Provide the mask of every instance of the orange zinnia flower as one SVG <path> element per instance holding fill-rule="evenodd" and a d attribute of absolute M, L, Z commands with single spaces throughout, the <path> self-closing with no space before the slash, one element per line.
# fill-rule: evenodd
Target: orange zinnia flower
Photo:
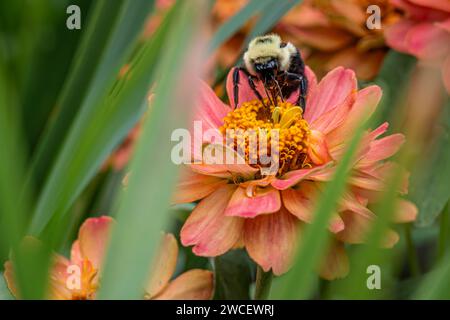
<path fill-rule="evenodd" d="M 359 78 L 365 80 L 373 79 L 377 74 L 387 50 L 384 40 L 383 29 L 370 29 L 365 25 L 369 16 L 366 12 L 369 5 L 376 5 L 380 8 L 382 28 L 386 27 L 396 20 L 398 14 L 387 0 L 370 1 L 366 0 L 342 0 L 338 1 L 328 0 L 305 0 L 288 13 L 279 23 L 275 29 L 282 37 L 304 49 L 307 62 L 318 74 L 322 75 L 338 66 L 343 66 L 354 70 Z"/>
<path fill-rule="evenodd" d="M 386 36 L 387 44 L 396 50 L 413 55 L 425 64 L 441 68 L 442 72 L 443 81 L 448 92 L 450 93 L 450 1 L 446 0 L 391 0 L 392 4 L 405 12 L 405 16 L 397 23 L 386 29 Z"/>
<path fill-rule="evenodd" d="M 60 300 L 86 300 L 95 299 L 99 286 L 101 272 L 110 235 L 112 225 L 114 221 L 111 217 L 104 216 L 97 218 L 88 218 L 80 228 L 78 238 L 72 245 L 70 260 L 59 254 L 54 254 L 52 267 L 50 273 L 48 298 Z M 149 299 L 211 299 L 213 288 L 213 280 L 211 271 L 195 269 L 187 271 L 171 281 L 170 280 L 175 270 L 178 253 L 178 248 L 176 240 L 172 234 L 165 234 L 163 240 L 162 247 L 152 270 L 149 282 L 145 287 L 144 298 Z M 20 297 L 14 277 L 14 271 L 11 261 L 6 261 L 4 275 L 9 289 L 16 298 Z M 72 282 L 74 276 L 78 277 L 78 281 Z"/>
<path fill-rule="evenodd" d="M 301 235 L 297 232 L 299 225 L 311 222 L 316 202 L 320 197 L 324 184 L 332 178 L 335 169 L 356 126 L 374 111 L 381 97 L 381 89 L 377 86 L 371 86 L 358 91 L 354 71 L 340 67 L 330 72 L 318 84 L 314 72 L 306 68 L 309 85 L 306 111 L 304 115 L 291 101 L 296 101 L 296 92 L 286 102 L 279 102 L 277 108 L 273 105 L 268 115 L 264 105 L 256 99 L 246 80 L 241 80 L 239 87 L 239 105 L 230 107 L 223 103 L 206 84 L 202 84 L 201 97 L 197 105 L 195 120 L 202 121 L 203 128 L 223 132 L 227 129 L 253 129 L 259 133 L 274 129 L 279 131 L 279 168 L 275 174 L 263 176 L 261 172 L 264 167 L 261 163 L 250 164 L 249 151 L 245 144 L 244 164 L 219 164 L 195 163 L 186 165 L 176 192 L 174 202 L 181 203 L 200 201 L 186 221 L 181 231 L 181 243 L 186 246 L 193 246 L 193 253 L 202 256 L 218 256 L 235 247 L 244 246 L 252 259 L 266 271 L 272 270 L 278 276 L 289 269 L 293 253 Z M 385 123 L 377 128 L 366 133 L 359 149 L 349 182 L 351 187 L 340 200 L 339 208 L 329 223 L 329 229 L 334 235 L 333 264 L 326 265 L 320 274 L 328 280 L 344 276 L 348 270 L 348 263 L 343 243 L 361 243 L 369 227 L 377 216 L 367 207 L 376 201 L 386 185 L 386 180 L 392 170 L 400 169 L 395 163 L 385 160 L 395 154 L 405 140 L 401 133 L 379 138 L 389 126 Z M 403 199 L 398 199 L 398 209 L 393 219 L 397 222 L 408 222 L 415 219 L 417 212 L 415 205 Z M 390 229 L 383 244 L 390 247 L 398 240 L 398 235 Z M 230 101 L 234 101 L 232 81 L 232 70 L 228 76 L 227 89 Z M 407 173 L 405 172 L 399 194 L 407 194 Z M 226 150 L 236 160 L 238 147 L 236 143 Z M 211 144 L 211 140 L 205 138 L 201 141 L 205 147 Z M 246 79 L 242 73 L 241 79 Z"/>

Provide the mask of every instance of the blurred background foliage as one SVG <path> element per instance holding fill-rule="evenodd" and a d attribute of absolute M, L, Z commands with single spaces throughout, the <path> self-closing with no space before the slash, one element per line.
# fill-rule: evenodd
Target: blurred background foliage
<path fill-rule="evenodd" d="M 286 0 L 212 1 L 91 0 L 2 0 L 0 4 L 0 231 L 0 261 L 2 265 L 14 251 L 18 281 L 24 298 L 43 298 L 51 251 L 68 254 L 80 224 L 89 216 L 114 215 L 121 226 L 114 235 L 100 295 L 104 298 L 138 298 L 140 287 L 152 258 L 161 228 L 177 234 L 195 204 L 168 208 L 168 203 L 176 177 L 176 169 L 169 160 L 170 147 L 168 137 L 172 129 L 184 126 L 189 116 L 190 102 L 177 100 L 171 93 L 187 83 L 181 83 L 179 72 L 186 64 L 205 66 L 208 72 L 191 75 L 205 78 L 224 97 L 224 80 L 230 67 L 239 63 L 243 51 L 252 37 L 274 30 L 301 48 L 309 65 L 320 75 L 340 64 L 347 63 L 356 70 L 362 87 L 375 83 L 381 86 L 384 92 L 382 103 L 371 124 L 389 120 L 392 131 L 407 132 L 408 144 L 398 160 L 411 170 L 409 198 L 419 207 L 419 216 L 414 224 L 400 227 L 401 241 L 393 250 L 383 250 L 374 245 L 381 233 L 375 229 L 385 227 L 394 202 L 388 191 L 377 212 L 381 218 L 366 244 L 350 248 L 352 276 L 334 283 L 319 279 L 313 270 L 326 246 L 326 231 L 323 227 L 346 183 L 345 160 L 327 190 L 298 255 L 298 262 L 290 272 L 272 281 L 271 298 L 398 298 L 450 298 L 450 292 L 444 284 L 450 281 L 449 235 L 450 223 L 448 200 L 450 195 L 449 98 L 439 83 L 433 82 L 434 76 L 418 67 L 415 58 L 388 49 L 378 32 L 362 32 L 336 22 L 336 13 L 329 8 L 324 8 L 335 43 L 318 44 L 313 41 L 324 34 L 302 29 L 301 1 Z M 208 268 L 215 271 L 215 299 L 249 299 L 255 295 L 256 267 L 244 250 L 235 250 L 215 259 L 196 257 L 188 247 L 180 249 L 177 274 L 193 268 Z M 369 291 L 365 286 L 367 264 L 379 264 L 385 272 L 382 290 Z M 81 9 L 82 30 L 70 30 L 65 27 L 68 4 L 77 4 Z M 43 247 L 32 252 L 19 244 L 27 233 L 42 239 Z M 186 61 L 199 39 L 204 39 L 203 55 Z M 122 179 L 130 169 L 134 173 L 127 192 L 123 192 Z M 10 299 L 11 295 L 0 276 L 0 299 Z M 384 17 L 387 24 L 398 13 L 386 7 L 389 15 Z M 154 93 L 152 111 L 148 112 L 148 98 Z M 345 57 L 356 56 L 352 61 L 342 59 L 342 51 Z M 437 102 L 430 101 L 429 96 L 438 97 Z M 351 159 L 351 148 L 346 156 Z"/>

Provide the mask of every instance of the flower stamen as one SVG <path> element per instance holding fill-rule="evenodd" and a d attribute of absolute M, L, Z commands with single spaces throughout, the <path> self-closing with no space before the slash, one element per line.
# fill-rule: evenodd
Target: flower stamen
<path fill-rule="evenodd" d="M 267 99 L 263 102 L 258 100 L 254 100 L 243 103 L 240 108 L 234 110 L 228 113 L 223 120 L 224 124 L 220 128 L 220 132 L 227 137 L 227 141 L 231 141 L 231 146 L 236 152 L 243 151 L 246 163 L 256 167 L 267 167 L 267 163 L 262 163 L 259 159 L 263 156 L 271 156 L 278 161 L 279 167 L 276 175 L 281 175 L 288 171 L 305 167 L 310 165 L 307 153 L 309 142 L 310 129 L 307 122 L 302 118 L 302 109 L 288 102 L 284 102 L 279 99 L 276 106 Z M 278 146 L 276 154 L 272 154 L 272 130 L 278 131 Z M 265 115 L 266 106 L 270 105 L 270 118 Z M 259 138 L 263 137 L 267 140 L 263 145 Z"/>

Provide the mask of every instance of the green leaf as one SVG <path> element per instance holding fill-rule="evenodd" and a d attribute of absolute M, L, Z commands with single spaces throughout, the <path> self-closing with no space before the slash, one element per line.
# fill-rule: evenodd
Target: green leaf
<path fill-rule="evenodd" d="M 102 58 L 108 48 L 108 44 L 112 35 L 120 13 L 124 6 L 125 2 L 115 0 L 111 1 L 99 0 L 95 5 L 87 19 L 86 27 L 79 45 L 71 70 L 67 77 L 60 96 L 58 100 L 54 118 L 50 120 L 33 157 L 30 176 L 37 187 L 42 185 L 51 167 L 77 113 L 83 106 L 83 102 L 88 94 L 101 94 L 99 90 L 93 92 L 93 85 L 109 79 L 114 79 L 118 66 L 106 65 L 103 69 L 104 76 L 99 70 L 102 64 Z"/>
<path fill-rule="evenodd" d="M 450 300 L 450 291 L 448 285 L 450 282 L 450 251 L 437 267 L 427 274 L 425 278 L 417 289 L 413 296 L 413 299 L 421 299 L 426 300 L 437 299 L 441 299 Z"/>
<path fill-rule="evenodd" d="M 154 101 L 140 138 L 130 167 L 131 173 L 127 190 L 121 195 L 116 216 L 117 221 L 107 259 L 99 295 L 101 299 L 138 299 L 143 297 L 144 284 L 148 278 L 151 260 L 156 251 L 161 232 L 167 224 L 169 204 L 173 186 L 176 181 L 177 168 L 171 160 L 171 145 L 169 140 L 174 129 L 186 127 L 189 114 L 193 104 L 196 81 L 185 81 L 183 70 L 201 64 L 199 54 L 193 55 L 193 45 L 197 40 L 199 24 L 203 21 L 199 2 L 180 2 L 173 9 L 173 14 L 170 18 L 170 31 L 164 41 L 158 44 L 165 48 L 161 59 L 155 59 L 150 55 L 143 55 L 142 59 L 146 65 L 152 65 L 156 61 L 161 61 L 158 65 L 158 78 Z"/>
<path fill-rule="evenodd" d="M 383 97 L 381 102 L 377 109 L 377 114 L 380 119 L 387 120 L 392 118 L 395 113 L 395 107 L 402 105 L 398 102 L 404 97 L 404 90 L 409 83 L 411 74 L 416 64 L 416 60 L 414 57 L 391 50 L 390 50 L 384 59 L 382 67 L 374 83 L 381 87 L 383 92 Z"/>
<path fill-rule="evenodd" d="M 426 159 L 419 164 L 413 171 L 411 178 L 410 189 L 410 199 L 418 206 L 419 212 L 416 222 L 416 226 L 423 227 L 430 226 L 443 210 L 450 197 L 450 190 L 448 186 L 448 181 L 450 181 L 450 133 L 449 129 L 450 125 L 450 102 L 443 106 L 440 130 L 437 140 L 427 153 Z"/>
<path fill-rule="evenodd" d="M 116 83 L 114 81 L 119 70 L 126 60 L 134 47 L 135 42 L 129 39 L 136 39 L 147 16 L 151 3 L 145 0 L 126 2 L 119 17 L 119 21 L 107 47 L 96 75 L 95 81 L 91 83 L 89 92 L 72 126 L 42 191 L 35 210 L 30 229 L 31 233 L 36 235 L 40 233 L 54 215 L 62 217 L 117 144 L 122 140 L 143 112 L 147 93 L 152 75 L 153 65 L 146 61 L 145 65 L 137 57 L 128 74 Z M 154 50 L 147 55 L 154 59 L 158 50 Z"/>
<path fill-rule="evenodd" d="M 221 256 L 214 258 L 215 290 L 214 300 L 249 300 L 250 296 L 249 294 L 253 271 L 252 264 L 245 250 L 237 249 L 228 252 Z"/>
<path fill-rule="evenodd" d="M 257 22 L 253 27 L 251 31 L 248 35 L 245 42 L 247 44 L 255 37 L 263 34 L 272 29 L 277 22 L 292 8 L 296 5 L 301 3 L 301 0 L 272 0 L 271 2 L 267 1 L 267 6 L 262 12 Z"/>
<path fill-rule="evenodd" d="M 55 2 L 50 0 L 40 0 L 32 2 L 40 8 L 38 9 L 30 7 L 23 11 L 25 16 L 19 29 L 29 34 L 35 41 L 32 51 L 30 66 L 24 71 L 26 76 L 23 90 L 21 94 L 23 113 L 23 126 L 29 146 L 29 151 L 33 152 L 46 124 L 56 105 L 58 97 L 66 79 L 77 48 L 80 44 L 80 39 L 83 32 L 79 30 L 70 30 L 65 27 L 67 17 L 66 8 L 70 5 L 76 5 L 80 7 L 82 18 L 82 28 L 86 27 L 84 18 L 89 15 L 89 9 L 95 6 L 91 0 L 64 0 Z M 38 19 L 29 16 L 37 12 L 42 16 Z M 35 21 L 33 26 L 26 24 L 31 21 Z M 27 5 L 32 6 L 31 1 Z M 32 34 L 28 30 L 33 30 Z M 90 60 L 88 64 L 94 62 Z"/>
<path fill-rule="evenodd" d="M 309 298 L 315 282 L 315 272 L 316 268 L 327 249 L 329 233 L 327 228 L 328 222 L 332 214 L 338 205 L 338 201 L 345 189 L 354 154 L 361 139 L 366 124 L 362 123 L 359 128 L 356 129 L 352 138 L 348 143 L 346 152 L 338 165 L 331 181 L 326 184 L 322 195 L 317 202 L 317 207 L 313 215 L 314 219 L 311 225 L 307 225 L 302 231 L 302 241 L 297 251 L 293 266 L 290 271 L 281 277 L 273 293 L 273 297 L 277 299 L 294 299 L 298 298 L 302 299 Z"/>
<path fill-rule="evenodd" d="M 209 52 L 215 51 L 219 46 L 230 38 L 238 31 L 254 16 L 259 13 L 263 12 L 268 6 L 268 5 L 273 4 L 273 0 L 269 1 L 251 0 L 248 4 L 241 9 L 237 14 L 232 17 L 227 21 L 218 29 L 210 43 L 209 48 Z"/>

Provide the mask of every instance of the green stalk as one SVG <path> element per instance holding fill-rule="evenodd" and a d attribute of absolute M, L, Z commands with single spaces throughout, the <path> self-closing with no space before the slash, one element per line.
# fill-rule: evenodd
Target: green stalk
<path fill-rule="evenodd" d="M 404 226 L 405 232 L 405 237 L 407 246 L 408 258 L 411 274 L 415 277 L 420 275 L 420 267 L 417 254 L 412 237 L 411 232 L 411 227 L 409 224 Z"/>
<path fill-rule="evenodd" d="M 446 247 L 449 239 L 449 215 L 450 207 L 448 202 L 440 216 L 440 231 L 439 235 L 438 254 L 438 261 L 441 261 L 444 256 L 446 251 Z"/>
<path fill-rule="evenodd" d="M 256 284 L 254 300 L 266 300 L 268 297 L 270 292 L 273 275 L 271 271 L 267 272 L 264 272 L 262 268 L 259 266 L 257 266 L 256 277 Z"/>

